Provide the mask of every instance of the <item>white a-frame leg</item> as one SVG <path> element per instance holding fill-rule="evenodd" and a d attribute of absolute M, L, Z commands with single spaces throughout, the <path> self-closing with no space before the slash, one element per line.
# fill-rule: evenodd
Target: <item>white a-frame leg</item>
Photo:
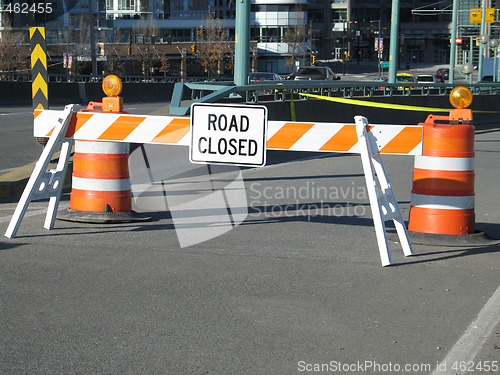
<path fill-rule="evenodd" d="M 391 258 L 388 245 L 385 225 L 385 221 L 392 219 L 394 223 L 405 256 L 413 255 L 413 250 L 410 243 L 407 230 L 390 182 L 385 170 L 375 139 L 369 135 L 366 128 L 368 121 L 364 116 L 356 116 L 355 120 L 358 139 L 358 145 L 364 171 L 368 193 L 376 234 L 382 265 L 386 266 L 391 264 Z"/>
<path fill-rule="evenodd" d="M 66 138 L 64 137 L 76 106 L 70 104 L 62 111 L 54 130 L 37 163 L 24 190 L 7 229 L 5 236 L 11 238 L 15 236 L 30 202 L 36 200 L 49 198 L 49 203 L 44 226 L 47 230 L 53 228 L 61 193 L 63 186 L 69 159 L 73 142 L 73 138 Z M 49 164 L 53 156 L 59 149 L 59 146 L 61 151 L 57 167 L 51 170 L 47 170 Z"/>

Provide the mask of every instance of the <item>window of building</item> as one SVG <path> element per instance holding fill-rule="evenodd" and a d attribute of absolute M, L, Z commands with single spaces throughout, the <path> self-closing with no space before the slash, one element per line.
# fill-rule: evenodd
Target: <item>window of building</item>
<path fill-rule="evenodd" d="M 135 0 L 118 0 L 118 10 L 134 10 L 135 8 Z"/>

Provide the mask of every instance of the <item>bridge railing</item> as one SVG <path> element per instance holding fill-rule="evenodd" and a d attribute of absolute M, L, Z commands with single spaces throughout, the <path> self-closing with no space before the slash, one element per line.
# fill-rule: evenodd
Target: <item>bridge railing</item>
<path fill-rule="evenodd" d="M 256 103 L 260 101 L 283 101 L 292 99 L 307 100 L 311 97 L 304 95 L 300 95 L 301 93 L 318 95 L 328 97 L 359 98 L 393 96 L 422 96 L 437 95 L 442 96 L 449 95 L 452 89 L 465 84 L 433 83 L 400 83 L 390 84 L 386 82 L 376 81 L 276 81 L 278 82 L 255 83 L 243 86 L 237 86 L 223 82 L 209 82 L 199 83 L 195 82 L 179 83 L 175 85 L 169 112 L 174 115 L 184 115 L 189 113 L 189 108 L 192 102 L 182 105 L 182 101 L 188 100 L 200 103 L 204 102 L 208 103 L 216 101 L 226 97 L 238 97 L 249 103 Z M 470 88 L 474 95 L 495 95 L 500 93 L 500 82 L 487 82 L 489 83 L 469 84 L 464 85 Z"/>
<path fill-rule="evenodd" d="M 260 82 L 242 86 L 235 86 L 232 81 L 205 77 L 151 76 L 121 76 L 123 83 L 142 83 L 161 84 L 166 83 L 175 84 L 170 109 L 172 115 L 184 115 L 188 113 L 190 104 L 181 104 L 184 100 L 199 102 L 214 102 L 224 97 L 235 96 L 240 98 L 249 103 L 256 103 L 260 101 L 283 101 L 288 100 L 292 97 L 301 100 L 308 100 L 309 96 L 297 95 L 303 93 L 325 96 L 349 98 L 357 97 L 410 96 L 448 95 L 455 86 L 464 85 L 470 88 L 474 95 L 495 95 L 500 93 L 500 82 L 468 83 L 453 84 L 445 83 L 411 83 L 403 82 L 392 84 L 386 82 L 365 80 L 366 81 L 287 81 Z M 102 82 L 104 76 L 82 75 L 48 74 L 49 83 Z M 31 73 L 0 72 L 0 81 L 31 82 Z"/>
<path fill-rule="evenodd" d="M 169 76 L 142 76 L 120 75 L 122 82 L 129 83 L 166 83 L 189 82 L 200 82 L 215 81 L 215 78 L 203 77 L 191 77 Z M 48 76 L 49 82 L 62 83 L 87 82 L 102 82 L 106 75 L 83 75 L 53 74 L 49 73 Z M 32 78 L 31 73 L 13 72 L 0 72 L 0 81 L 23 82 L 31 82 Z M 224 82 L 224 79 L 219 78 L 216 80 Z"/>

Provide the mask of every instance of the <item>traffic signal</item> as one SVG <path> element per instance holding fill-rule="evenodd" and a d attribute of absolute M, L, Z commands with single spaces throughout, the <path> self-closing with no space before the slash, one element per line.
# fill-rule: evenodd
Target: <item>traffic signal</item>
<path fill-rule="evenodd" d="M 196 44 L 192 44 L 191 46 L 191 50 L 194 55 L 196 52 Z"/>
<path fill-rule="evenodd" d="M 355 32 L 356 27 L 355 23 L 351 23 L 350 26 L 350 32 L 353 33 Z"/>
<path fill-rule="evenodd" d="M 464 50 L 468 50 L 470 47 L 470 38 L 468 37 L 463 37 L 462 48 Z"/>
<path fill-rule="evenodd" d="M 311 55 L 311 65 L 315 66 L 314 65 L 316 64 L 316 57 L 315 55 Z"/>

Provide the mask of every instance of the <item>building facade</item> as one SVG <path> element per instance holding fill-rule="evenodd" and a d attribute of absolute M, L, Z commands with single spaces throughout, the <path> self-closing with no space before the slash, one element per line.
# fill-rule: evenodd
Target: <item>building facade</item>
<path fill-rule="evenodd" d="M 334 58 L 340 59 L 347 57 L 354 59 L 378 59 L 380 54 L 381 60 L 388 60 L 388 47 L 390 43 L 391 17 L 392 0 L 332 0 L 334 32 Z M 434 12 L 420 12 L 416 11 L 422 7 L 422 1 L 412 0 L 400 0 L 400 16 L 399 41 L 399 62 L 417 62 L 446 63 L 448 58 L 450 30 L 451 26 L 451 8 L 438 9 Z M 380 44 L 376 43 L 380 40 Z"/>
<path fill-rule="evenodd" d="M 124 60 L 143 60 L 150 55 L 158 60 L 166 55 L 175 67 L 179 59 L 189 58 L 193 67 L 196 56 L 196 30 L 210 19 L 217 19 L 227 32 L 227 45 L 234 45 L 235 13 L 235 0 L 56 0 L 52 1 L 28 0 L 28 4 L 50 4 L 51 12 L 21 12 L 19 6 L 26 0 L 0 0 L 3 11 L 0 20 L 0 31 L 6 27 L 27 34 L 28 26 L 45 26 L 48 46 L 73 53 L 76 60 L 88 61 L 93 47 L 104 61 L 114 54 Z M 336 61 L 387 60 L 390 37 L 392 0 L 251 0 L 251 51 L 254 69 L 285 74 L 294 70 L 297 65 L 310 65 L 313 55 L 317 60 Z M 425 3 L 419 0 L 400 0 L 400 28 L 398 38 L 400 68 L 407 63 L 447 63 L 449 59 L 452 0 Z M 481 8 L 482 0 L 459 0 L 458 36 L 467 42 L 457 47 L 457 62 L 461 63 L 476 55 L 479 48 L 475 42 L 479 33 L 479 24 L 470 22 L 470 9 Z M 498 39 L 498 13 L 494 22 L 487 25 L 486 34 Z M 496 8 L 496 0 L 486 0 L 488 8 Z M 153 70 L 146 73 L 158 73 L 154 63 Z M 12 11 L 17 3 L 18 11 Z"/>

